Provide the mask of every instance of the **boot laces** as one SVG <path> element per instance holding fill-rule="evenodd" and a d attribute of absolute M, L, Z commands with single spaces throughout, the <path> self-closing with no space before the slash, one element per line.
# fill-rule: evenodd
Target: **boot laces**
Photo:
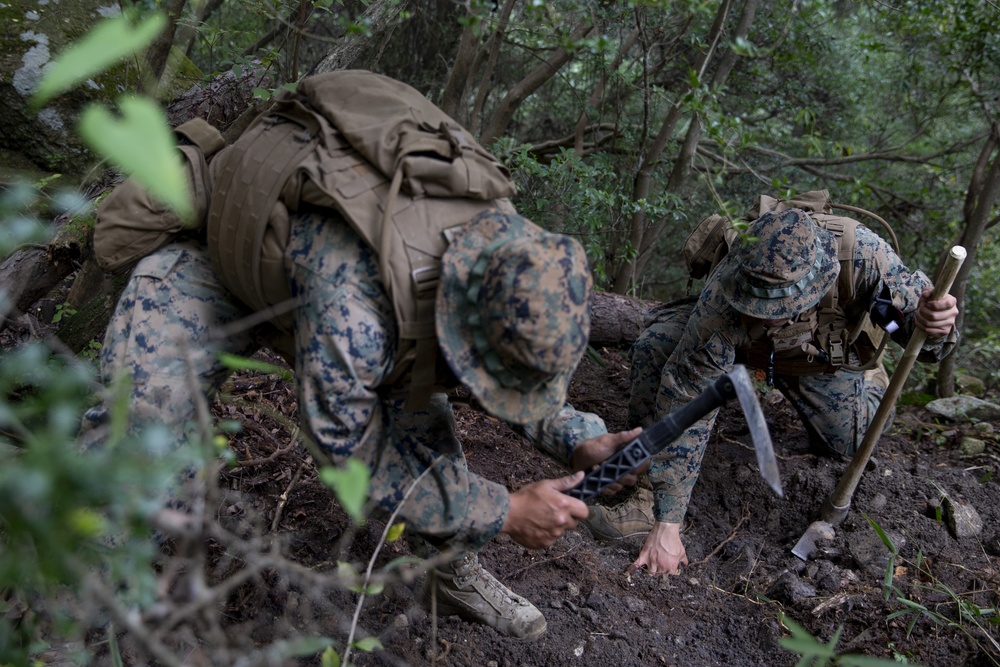
<path fill-rule="evenodd" d="M 486 591 L 503 606 L 523 604 L 522 600 L 483 568 L 475 553 L 469 553 L 464 556 L 454 569 L 455 574 L 454 581 L 459 588 L 465 588 L 472 582 L 478 580 L 483 584 L 484 594 Z"/>

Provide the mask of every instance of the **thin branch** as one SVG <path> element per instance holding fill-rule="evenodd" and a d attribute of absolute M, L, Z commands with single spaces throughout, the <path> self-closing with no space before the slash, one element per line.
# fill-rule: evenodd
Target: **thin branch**
<path fill-rule="evenodd" d="M 411 484 L 389 518 L 377 545 L 368 563 L 365 575 L 363 587 L 356 605 L 351 627 L 342 661 L 343 665 L 350 665 L 349 658 L 353 645 L 353 638 L 360 619 L 360 615 L 372 577 L 372 573 L 376 559 L 387 540 L 388 533 L 394 524 L 396 518 L 417 486 L 423 479 L 443 458 L 440 454 L 431 462 Z"/>

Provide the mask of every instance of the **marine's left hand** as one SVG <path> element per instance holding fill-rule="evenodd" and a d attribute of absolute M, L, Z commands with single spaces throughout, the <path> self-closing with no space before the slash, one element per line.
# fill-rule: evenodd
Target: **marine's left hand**
<path fill-rule="evenodd" d="M 952 294 L 947 294 L 941 299 L 934 301 L 929 300 L 932 293 L 932 288 L 926 288 L 922 293 L 915 316 L 915 320 L 917 327 L 924 331 L 929 338 L 940 338 L 949 334 L 954 326 L 959 312 L 957 305 L 957 300 Z"/>
<path fill-rule="evenodd" d="M 581 443 L 574 449 L 571 462 L 571 470 L 576 471 L 582 470 L 587 471 L 602 462 L 618 450 L 631 442 L 640 435 L 642 429 L 638 427 L 629 431 L 625 431 L 614 434 L 605 434 L 587 440 Z M 638 474 L 648 468 L 648 461 L 640 467 L 626 475 L 618 483 L 610 485 L 604 492 L 605 496 L 616 493 L 626 486 L 631 486 L 635 484 L 638 478 Z"/>

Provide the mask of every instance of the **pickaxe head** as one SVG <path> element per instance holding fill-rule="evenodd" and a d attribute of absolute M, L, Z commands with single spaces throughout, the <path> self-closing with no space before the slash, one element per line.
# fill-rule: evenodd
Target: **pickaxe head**
<path fill-rule="evenodd" d="M 644 430 L 639 437 L 618 451 L 589 473 L 579 485 L 566 492 L 570 495 L 583 499 L 591 498 L 643 463 L 679 437 L 685 430 L 732 398 L 738 399 L 748 424 L 761 474 L 779 497 L 783 495 L 776 459 L 768 429 L 758 400 L 756 391 L 744 366 L 736 365 L 731 372 L 724 375 L 700 394 L 678 410 L 664 417 Z"/>

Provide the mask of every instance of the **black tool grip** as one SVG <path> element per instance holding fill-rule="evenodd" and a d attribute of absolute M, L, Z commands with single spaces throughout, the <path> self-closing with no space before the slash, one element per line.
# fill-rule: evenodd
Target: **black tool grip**
<path fill-rule="evenodd" d="M 595 469 L 591 470 L 578 485 L 566 491 L 567 495 L 584 500 L 593 498 L 675 440 L 688 428 L 736 395 L 735 387 L 728 375 L 724 375 L 711 386 L 678 410 L 663 418 L 644 430 L 637 438 L 610 456 Z"/>

